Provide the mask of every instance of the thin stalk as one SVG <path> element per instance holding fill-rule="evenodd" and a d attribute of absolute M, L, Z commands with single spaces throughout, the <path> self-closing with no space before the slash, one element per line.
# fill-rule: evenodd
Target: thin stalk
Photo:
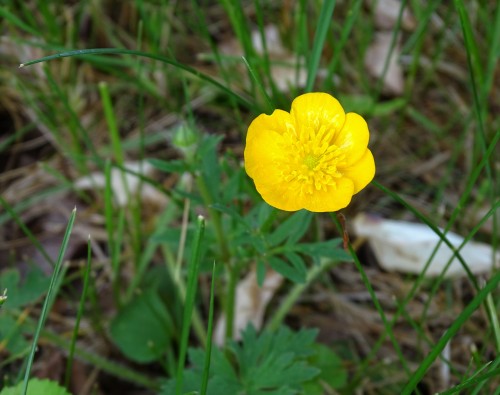
<path fill-rule="evenodd" d="M 35 353 L 38 345 L 38 340 L 50 308 L 54 296 L 53 293 L 56 288 L 56 284 L 60 280 L 59 275 L 63 265 L 63 261 L 69 241 L 70 236 L 76 216 L 76 207 L 72 212 L 64 235 L 58 258 L 56 262 L 42 310 L 34 336 L 32 343 L 31 351 L 28 357 L 28 361 L 25 373 L 22 392 L 22 395 L 27 395 L 28 384 Z"/>
<path fill-rule="evenodd" d="M 239 102 L 248 108 L 253 110 L 258 113 L 262 113 L 261 109 L 256 104 L 252 103 L 242 96 L 237 94 L 232 90 L 226 87 L 213 78 L 193 68 L 166 57 L 140 51 L 115 48 L 97 48 L 95 49 L 90 49 L 67 51 L 48 56 L 22 63 L 21 63 L 19 67 L 26 67 L 38 63 L 65 57 L 99 55 L 111 54 L 120 55 L 134 55 L 161 61 L 162 62 L 168 64 L 185 71 L 210 84 L 216 87 L 228 95 L 234 98 Z"/>
<path fill-rule="evenodd" d="M 178 367 L 176 377 L 176 395 L 181 395 L 183 386 L 183 376 L 191 324 L 194 308 L 200 262 L 200 247 L 204 232 L 205 226 L 205 221 L 203 217 L 199 215 L 197 222 L 197 229 L 193 241 L 193 246 L 191 258 L 188 269 L 188 279 L 187 292 L 184 306 L 183 323 L 180 344 L 180 348 L 178 362 Z"/>
<path fill-rule="evenodd" d="M 215 233 L 221 256 L 221 260 L 224 262 L 229 263 L 229 258 L 230 256 L 222 224 L 221 216 L 219 211 L 212 208 L 214 202 L 206 185 L 206 183 L 202 175 L 198 175 L 195 180 L 201 195 L 206 206 L 207 207 L 214 227 Z"/>
<path fill-rule="evenodd" d="M 236 294 L 236 289 L 239 277 L 239 267 L 235 264 L 226 265 L 228 278 L 227 284 L 225 305 L 224 303 L 226 318 L 226 325 L 225 338 L 226 342 L 233 338 L 234 318 L 235 314 Z"/>
<path fill-rule="evenodd" d="M 361 276 L 361 278 L 383 323 L 385 330 L 391 341 L 401 363 L 403 368 L 409 377 L 411 373 L 406 360 L 401 350 L 393 332 L 391 323 L 387 319 L 382 307 L 366 273 L 353 248 L 351 243 L 347 239 L 347 248 L 353 259 L 356 267 Z M 341 232 L 343 228 L 336 213 L 330 213 L 330 216 Z"/>
<path fill-rule="evenodd" d="M 335 262 L 328 260 L 322 260 L 319 265 L 315 265 L 308 271 L 305 282 L 301 284 L 295 284 L 291 290 L 280 304 L 279 308 L 277 310 L 273 315 L 272 319 L 266 324 L 266 329 L 273 331 L 277 330 L 290 310 L 295 304 L 303 292 L 323 273 L 334 266 Z"/>
<path fill-rule="evenodd" d="M 216 266 L 214 261 L 212 272 L 212 276 L 210 294 L 210 299 L 208 319 L 207 330 L 207 343 L 205 349 L 205 357 L 201 388 L 199 393 L 202 395 L 206 395 L 207 391 L 210 368 L 211 357 L 212 341 L 213 329 L 214 307 L 215 285 L 215 272 Z"/>
<path fill-rule="evenodd" d="M 325 0 L 322 5 L 317 27 L 314 38 L 312 51 L 310 59 L 308 61 L 308 72 L 306 84 L 306 92 L 311 92 L 314 86 L 314 83 L 318 72 L 322 51 L 323 53 L 324 44 L 329 28 L 333 18 L 332 18 L 336 2 L 335 0 Z"/>

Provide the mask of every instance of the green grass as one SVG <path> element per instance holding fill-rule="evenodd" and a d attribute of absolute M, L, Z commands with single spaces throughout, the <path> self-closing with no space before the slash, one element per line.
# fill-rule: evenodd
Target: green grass
<path fill-rule="evenodd" d="M 500 9 L 492 2 L 404 1 L 414 18 L 409 24 L 400 8 L 391 26 L 379 27 L 374 9 L 361 1 L 269 2 L 260 1 L 178 2 L 143 0 L 113 4 L 85 1 L 72 6 L 57 0 L 46 2 L 5 0 L 0 7 L 2 37 L 0 75 L 0 295 L 8 288 L 0 313 L 0 372 L 5 388 L 21 383 L 25 387 L 45 362 L 43 349 L 59 348 L 66 373 L 57 380 L 75 392 L 71 369 L 78 359 L 89 373 L 94 366 L 100 373 L 92 382 L 106 393 L 124 393 L 125 385 L 162 395 L 194 388 L 204 394 L 263 388 L 271 382 L 282 393 L 320 394 L 325 387 L 332 393 L 428 394 L 493 393 L 500 385 L 498 377 L 500 344 L 498 270 L 476 277 L 461 250 L 471 240 L 483 241 L 498 251 L 500 191 L 498 157 L 500 122 L 496 115 L 500 100 L 497 75 L 500 52 Z M 281 212 L 265 205 L 241 165 L 247 125 L 258 115 L 278 109 L 288 110 L 295 95 L 321 90 L 335 95 L 348 111 L 358 112 L 368 120 L 377 168 L 376 178 L 344 211 L 348 227 L 357 213 L 365 212 L 427 224 L 440 241 L 421 274 L 384 273 L 363 242 L 352 235 L 347 254 L 342 247 L 343 226 L 336 227 L 337 216 Z M 254 272 L 259 284 L 264 283 L 268 269 L 284 274 L 284 284 L 272 295 L 258 336 L 248 329 L 242 343 L 234 343 L 234 322 L 241 312 L 237 300 L 242 279 Z M 365 52 L 382 29 L 392 36 L 389 51 L 397 55 L 405 76 L 401 95 L 388 94 L 383 84 L 389 60 L 385 58 L 382 76 L 370 76 L 365 65 Z M 332 359 L 339 358 L 341 364 L 328 368 L 312 339 L 305 346 L 277 353 L 288 335 L 286 326 L 296 329 L 297 339 L 307 335 L 301 328 L 317 326 Z M 438 245 L 449 245 L 465 271 L 461 278 L 447 278 L 446 270 L 431 280 L 425 272 L 435 263 Z M 103 178 L 89 189 L 77 189 L 76 181 L 97 171 Z M 221 314 L 227 319 L 218 344 L 212 340 Z M 128 168 L 132 161 L 154 166 L 153 174 Z M 280 48 L 265 35 L 272 24 L 279 31 Z M 463 244 L 453 247 L 448 236 L 452 230 L 465 238 Z M 247 293 L 255 303 L 264 292 L 258 286 Z M 289 72 L 292 83 L 283 91 L 278 82 Z M 123 205 L 116 196 L 118 183 L 124 187 Z M 253 363 L 258 351 L 268 370 Z M 375 320 L 359 322 L 359 311 Z M 300 367 L 308 374 L 286 376 Z M 332 300 L 342 300 L 344 311 Z"/>

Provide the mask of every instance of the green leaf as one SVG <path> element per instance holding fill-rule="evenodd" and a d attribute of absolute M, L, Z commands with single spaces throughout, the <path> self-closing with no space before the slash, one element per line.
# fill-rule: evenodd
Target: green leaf
<path fill-rule="evenodd" d="M 254 391 L 275 389 L 284 391 L 276 393 L 296 393 L 287 391 L 293 388 L 298 388 L 300 383 L 310 380 L 321 372 L 317 368 L 310 366 L 304 358 L 313 353 L 311 347 L 317 334 L 315 330 L 306 330 L 295 333 L 287 328 L 281 328 L 275 332 L 265 332 L 259 336 L 253 327 L 249 326 L 242 334 L 242 344 L 232 343 L 230 347 L 239 362 L 239 370 L 248 393 L 259 393 Z"/>
<path fill-rule="evenodd" d="M 206 187 L 209 190 L 212 201 L 217 202 L 220 195 L 221 187 L 221 168 L 217 151 L 217 146 L 223 137 L 217 136 L 207 136 L 201 143 L 198 149 L 197 155 L 200 161 L 199 168 L 203 175 Z"/>
<path fill-rule="evenodd" d="M 307 268 L 303 258 L 299 255 L 293 252 L 285 252 L 283 255 L 300 274 L 300 276 L 304 278 L 304 282 L 307 276 Z"/>
<path fill-rule="evenodd" d="M 406 101 L 403 97 L 385 101 L 375 101 L 373 97 L 366 95 L 349 95 L 340 97 L 340 100 L 346 112 L 356 112 L 358 113 L 376 117 L 389 116 L 402 108 L 406 105 Z"/>
<path fill-rule="evenodd" d="M 347 384 L 347 372 L 342 363 L 342 361 L 338 355 L 330 348 L 321 344 L 315 344 L 314 347 L 317 353 L 308 360 L 312 363 L 311 364 L 321 369 L 321 373 L 319 374 L 318 379 L 328 384 L 333 389 L 341 388 Z"/>
<path fill-rule="evenodd" d="M 308 383 L 320 374 L 320 370 L 310 364 L 308 358 L 315 353 L 313 346 L 317 330 L 303 330 L 296 333 L 287 328 L 281 328 L 274 332 L 266 332 L 259 335 L 253 327 L 249 326 L 242 334 L 242 342 L 230 341 L 226 353 L 218 349 L 212 349 L 207 395 L 232 395 L 236 394 L 267 395 L 291 395 L 301 393 L 302 384 Z M 189 357 L 192 368 L 185 371 L 182 392 L 199 391 L 204 363 L 205 351 L 198 349 L 189 349 Z M 173 395 L 175 391 L 175 380 L 169 380 L 162 389 L 160 395 Z"/>
<path fill-rule="evenodd" d="M 290 250 L 308 255 L 315 258 L 317 262 L 319 258 L 324 257 L 332 259 L 336 261 L 352 261 L 352 256 L 342 248 L 340 246 L 340 239 L 333 239 L 327 241 L 312 243 L 302 243 L 291 247 Z"/>
<path fill-rule="evenodd" d="M 6 349 L 12 354 L 20 354 L 24 351 L 29 349 L 30 343 L 26 341 L 24 337 L 22 328 L 19 323 L 17 323 L 15 319 L 10 316 L 6 315 L 1 317 L 0 322 L 0 338 L 1 342 L 5 344 Z"/>
<path fill-rule="evenodd" d="M 170 344 L 171 324 L 165 307 L 156 291 L 147 291 L 132 299 L 129 304 L 122 308 L 112 322 L 110 328 L 112 339 L 124 354 L 133 361 L 144 363 L 152 362 L 159 359 L 163 356 Z"/>
<path fill-rule="evenodd" d="M 211 361 L 209 375 L 209 382 L 207 392 L 210 395 L 233 395 L 239 393 L 243 388 L 234 369 L 224 353 L 218 349 L 213 349 L 211 355 Z M 194 392 L 199 393 L 201 386 L 201 380 L 203 373 L 205 351 L 201 349 L 190 349 L 188 355 L 193 369 L 185 370 L 182 391 L 183 395 L 189 392 Z M 175 395 L 176 379 L 167 381 L 159 395 Z"/>
<path fill-rule="evenodd" d="M 256 269 L 256 273 L 257 283 L 259 287 L 262 287 L 265 279 L 266 273 L 266 266 L 263 260 L 259 259 L 257 261 Z"/>
<path fill-rule="evenodd" d="M 35 301 L 39 299 L 47 290 L 51 279 L 45 275 L 39 267 L 31 267 L 24 280 L 25 281 L 20 281 L 20 272 L 16 269 L 9 269 L 3 272 L 0 277 L 0 289 L 8 289 L 8 298 L 5 303 L 5 307 L 15 308 L 19 308 Z"/>
<path fill-rule="evenodd" d="M 57 383 L 53 381 L 47 380 L 42 380 L 34 378 L 29 380 L 28 384 L 28 388 L 27 395 L 72 395 L 63 387 L 62 387 Z M 22 390 L 23 384 L 21 381 L 17 386 L 13 387 L 6 387 L 1 390 L 0 395 L 22 395 Z"/>
<path fill-rule="evenodd" d="M 263 202 L 258 205 L 254 208 L 256 209 L 252 210 L 253 213 L 255 210 L 256 216 L 256 222 L 254 225 L 260 228 L 275 214 L 275 209 L 266 203 Z"/>
<path fill-rule="evenodd" d="M 306 270 L 299 270 L 294 266 L 293 266 L 287 262 L 280 258 L 275 256 L 268 257 L 269 264 L 274 270 L 290 280 L 296 283 L 305 283 L 306 277 Z"/>
<path fill-rule="evenodd" d="M 298 241 L 305 233 L 308 230 L 310 222 L 312 218 L 312 213 L 306 210 L 302 210 L 297 212 L 292 215 L 286 220 L 269 236 L 268 241 L 271 246 L 276 246 L 280 244 L 285 240 L 288 239 L 288 243 L 292 244 Z"/>
<path fill-rule="evenodd" d="M 189 168 L 186 161 L 178 160 L 174 160 L 166 161 L 152 158 L 147 160 L 152 166 L 161 171 L 168 173 L 181 173 L 185 172 L 189 170 Z"/>
<path fill-rule="evenodd" d="M 246 228 L 248 228 L 247 223 L 239 213 L 232 207 L 218 203 L 216 203 L 209 206 L 212 208 L 228 215 L 233 219 L 238 221 L 240 223 Z"/>

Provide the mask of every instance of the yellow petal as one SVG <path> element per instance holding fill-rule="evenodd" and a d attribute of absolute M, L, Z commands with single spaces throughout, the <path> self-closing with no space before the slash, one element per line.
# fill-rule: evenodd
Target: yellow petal
<path fill-rule="evenodd" d="M 369 132 L 367 123 L 361 116 L 355 113 L 348 113 L 346 116 L 345 123 L 333 143 L 345 152 L 345 161 L 346 165 L 351 165 L 358 161 L 365 153 L 369 139 Z"/>
<path fill-rule="evenodd" d="M 354 194 L 358 193 L 361 190 L 374 178 L 375 172 L 375 164 L 373 156 L 370 150 L 367 149 L 362 157 L 355 163 L 351 166 L 339 170 L 343 177 L 350 179 L 354 184 Z"/>
<path fill-rule="evenodd" d="M 345 113 L 338 100 L 326 93 L 320 93 L 309 93 L 298 96 L 292 103 L 291 114 L 295 120 L 295 123 L 298 129 L 311 129 L 318 131 L 321 126 L 332 129 L 336 132 L 340 131 L 345 121 Z"/>
<path fill-rule="evenodd" d="M 255 180 L 261 177 L 265 179 L 272 177 L 279 177 L 277 173 L 278 169 L 275 165 L 276 161 L 281 159 L 283 155 L 280 144 L 281 136 L 273 131 L 267 131 L 267 133 L 263 134 L 257 139 L 247 139 L 247 142 L 244 153 L 245 168 L 249 176 Z M 274 183 L 278 180 L 275 178 Z"/>
<path fill-rule="evenodd" d="M 264 184 L 259 180 L 256 184 L 256 188 L 266 202 L 272 206 L 285 211 L 296 211 L 302 209 L 306 209 L 312 212 L 330 212 L 337 211 L 345 207 L 350 203 L 353 193 L 353 183 L 350 179 L 342 178 L 338 180 L 336 189 L 332 188 L 325 190 L 314 191 L 312 194 L 301 193 L 297 191 L 291 191 L 286 183 L 272 183 L 268 182 Z"/>
<path fill-rule="evenodd" d="M 253 120 L 248 129 L 247 138 L 247 143 L 249 139 L 260 138 L 261 135 L 265 134 L 269 131 L 273 131 L 281 135 L 290 128 L 294 128 L 294 121 L 290 114 L 282 110 L 276 110 L 270 115 L 262 114 Z"/>
<path fill-rule="evenodd" d="M 314 212 L 334 212 L 346 207 L 350 203 L 353 193 L 354 186 L 352 181 L 347 178 L 339 178 L 337 182 L 336 188 L 331 187 L 326 191 L 324 190 L 316 191 L 307 198 L 303 207 L 308 210 Z"/>
<path fill-rule="evenodd" d="M 276 208 L 286 211 L 296 211 L 304 208 L 303 202 L 299 195 L 290 191 L 288 183 L 278 183 L 275 179 L 273 183 L 270 176 L 264 183 L 262 179 L 255 179 L 256 189 L 265 201 L 270 205 Z"/>
<path fill-rule="evenodd" d="M 271 116 L 263 114 L 259 116 L 253 121 L 249 127 L 246 139 L 246 144 L 244 152 L 245 168 L 249 176 L 254 179 L 262 177 L 267 178 L 275 177 L 273 182 L 276 183 L 279 177 L 277 168 L 275 164 L 277 160 L 281 160 L 285 154 L 282 149 L 282 133 L 289 127 L 294 128 L 289 114 L 281 110 L 275 110 Z"/>

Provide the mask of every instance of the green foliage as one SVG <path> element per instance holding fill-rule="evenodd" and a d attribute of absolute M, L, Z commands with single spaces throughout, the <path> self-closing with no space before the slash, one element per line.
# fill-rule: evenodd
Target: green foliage
<path fill-rule="evenodd" d="M 8 297 L 5 306 L 9 308 L 20 308 L 36 301 L 46 292 L 51 279 L 43 273 L 40 268 L 33 266 L 28 271 L 23 281 L 21 281 L 21 276 L 18 269 L 10 269 L 3 271 L 0 277 L 0 289 L 8 289 Z"/>
<path fill-rule="evenodd" d="M 50 280 L 38 267 L 30 267 L 23 281 L 21 281 L 21 275 L 18 269 L 9 269 L 2 272 L 0 276 L 0 289 L 4 289 L 0 306 L 3 306 L 3 310 L 0 310 L 0 339 L 5 342 L 6 349 L 14 355 L 19 355 L 28 349 L 30 343 L 25 340 L 24 335 L 29 330 L 7 313 L 23 307 L 37 301 L 47 290 Z"/>
<path fill-rule="evenodd" d="M 23 335 L 29 333 L 27 329 L 22 327 L 14 318 L 1 311 L 0 320 L 0 338 L 9 352 L 14 355 L 20 354 L 28 349 L 30 343 L 25 339 Z"/>
<path fill-rule="evenodd" d="M 165 307 L 156 290 L 147 290 L 133 298 L 130 303 L 123 307 L 118 313 L 111 323 L 110 329 L 113 340 L 124 354 L 131 360 L 142 363 L 148 363 L 162 358 L 170 344 L 170 339 L 171 323 Z"/>
<path fill-rule="evenodd" d="M 28 388 L 27 395 L 71 395 L 66 389 L 55 382 L 50 380 L 42 380 L 34 378 L 29 380 L 28 384 Z M 19 383 L 16 387 L 5 387 L 0 391 L 0 395 L 22 395 L 23 387 L 23 383 Z"/>
<path fill-rule="evenodd" d="M 318 377 L 318 381 L 323 383 L 329 386 L 333 389 L 340 388 L 346 385 L 348 376 L 341 359 L 331 348 L 321 344 L 315 344 L 314 346 L 316 353 L 310 358 L 311 364 L 319 368 L 321 372 Z M 313 395 L 312 393 L 308 392 L 308 394 Z"/>
<path fill-rule="evenodd" d="M 296 333 L 285 327 L 281 328 L 275 332 L 265 332 L 259 335 L 253 327 L 249 326 L 242 334 L 242 342 L 230 341 L 226 352 L 213 348 L 210 369 L 207 395 L 233 395 L 239 393 L 244 393 L 250 395 L 262 395 L 266 394 L 289 395 L 302 393 L 313 394 L 313 392 L 305 392 L 304 389 L 321 388 L 321 384 L 334 388 L 339 388 L 345 384 L 347 375 L 338 356 L 325 346 L 320 346 L 314 342 L 317 334 L 316 330 L 304 329 Z M 199 391 L 203 371 L 205 352 L 200 349 L 190 349 L 189 356 L 191 368 L 185 371 L 184 378 L 183 393 Z M 175 380 L 171 380 L 164 385 L 161 395 L 174 395 Z"/>

